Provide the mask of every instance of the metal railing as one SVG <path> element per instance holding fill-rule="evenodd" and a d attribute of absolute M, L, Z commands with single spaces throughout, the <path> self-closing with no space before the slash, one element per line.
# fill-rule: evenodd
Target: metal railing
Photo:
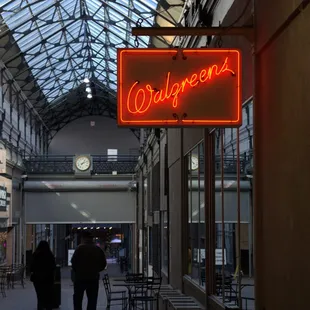
<path fill-rule="evenodd" d="M 52 155 L 50 156 L 29 156 L 24 159 L 24 163 L 25 169 L 27 174 L 74 174 L 74 155 L 60 156 L 56 156 Z M 132 155 L 92 155 L 92 174 L 112 174 L 114 171 L 118 174 L 133 174 L 138 161 L 138 156 Z"/>
<path fill-rule="evenodd" d="M 237 161 L 237 157 L 235 156 L 227 155 L 229 156 L 224 156 L 224 158 L 223 163 L 224 161 L 223 169 L 225 174 L 237 174 L 237 168 L 238 166 Z M 251 163 L 249 156 L 240 156 L 240 173 L 242 174 L 246 174 L 247 170 Z M 219 155 L 215 155 L 215 174 L 220 174 L 222 168 L 221 163 L 221 159 Z M 199 165 L 200 163 L 200 171 L 204 171 L 204 165 L 205 159 L 204 161 L 204 156 L 200 156 Z"/>
<path fill-rule="evenodd" d="M 74 155 L 59 156 L 55 155 L 49 156 L 29 156 L 24 159 L 24 163 L 25 169 L 28 174 L 73 174 L 74 172 L 73 161 Z M 115 171 L 119 174 L 134 174 L 136 166 L 138 162 L 138 155 L 92 155 L 93 165 L 92 174 L 111 174 Z M 234 156 L 226 156 L 224 159 L 224 164 L 223 168 L 225 174 L 237 174 L 237 158 Z M 240 174 L 246 174 L 247 169 L 250 165 L 250 160 L 248 156 L 240 156 Z M 215 156 L 215 173 L 217 174 L 221 173 L 221 160 L 219 156 Z M 200 156 L 200 171 L 203 171 L 204 167 L 204 156 Z"/>

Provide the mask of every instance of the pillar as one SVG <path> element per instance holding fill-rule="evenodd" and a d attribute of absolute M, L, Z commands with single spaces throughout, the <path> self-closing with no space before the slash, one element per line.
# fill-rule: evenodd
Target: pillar
<path fill-rule="evenodd" d="M 310 114 L 310 80 L 309 76 L 310 62 L 310 5 L 303 10 L 296 9 L 298 4 L 307 1 L 275 0 L 257 0 L 255 9 L 256 37 L 255 83 L 254 128 L 254 158 L 255 162 L 254 181 L 255 258 L 256 302 L 256 310 L 297 310 L 309 309 L 309 288 L 310 266 L 309 261 L 310 227 L 309 223 L 310 215 L 309 201 L 310 197 L 310 180 L 309 176 L 310 166 L 310 128 L 309 124 Z"/>

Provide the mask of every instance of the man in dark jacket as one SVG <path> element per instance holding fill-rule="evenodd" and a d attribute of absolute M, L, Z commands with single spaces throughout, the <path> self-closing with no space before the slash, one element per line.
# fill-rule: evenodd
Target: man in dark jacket
<path fill-rule="evenodd" d="M 96 310 L 98 296 L 99 284 L 100 272 L 105 269 L 107 264 L 105 255 L 103 251 L 97 246 L 93 243 L 93 239 L 92 235 L 88 232 L 83 232 L 82 239 L 82 243 L 78 246 L 73 255 L 71 260 L 74 277 L 74 294 L 73 298 L 74 306 L 74 310 L 82 310 L 82 303 L 85 290 L 86 291 L 88 302 L 87 310 Z"/>

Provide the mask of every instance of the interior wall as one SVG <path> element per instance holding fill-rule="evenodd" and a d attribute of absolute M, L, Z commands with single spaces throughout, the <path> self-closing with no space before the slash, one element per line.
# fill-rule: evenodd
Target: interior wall
<path fill-rule="evenodd" d="M 69 124 L 59 131 L 53 139 L 49 147 L 49 154 L 56 155 L 92 154 L 93 155 L 107 154 L 107 149 L 118 149 L 118 154 L 129 154 L 131 149 L 139 148 L 139 141 L 130 130 L 131 129 L 117 127 L 116 120 L 104 117 L 96 116 L 90 116 L 81 118 Z M 91 126 L 91 121 L 95 122 L 95 126 Z"/>
<path fill-rule="evenodd" d="M 257 39 L 256 76 L 256 100 L 254 106 L 255 158 L 254 191 L 255 225 L 256 247 L 255 251 L 256 303 L 256 310 L 278 310 L 309 309 L 309 290 L 307 285 L 310 274 L 309 254 L 310 234 L 309 217 L 310 219 L 309 196 L 310 149 L 309 144 L 310 129 L 309 125 L 310 105 L 310 81 L 309 77 L 310 59 L 310 39 L 309 34 L 310 4 L 303 10 L 298 10 L 298 14 L 266 48 L 262 48 L 293 11 L 302 1 L 283 0 L 279 1 L 259 0 L 256 4 L 256 33 Z"/>

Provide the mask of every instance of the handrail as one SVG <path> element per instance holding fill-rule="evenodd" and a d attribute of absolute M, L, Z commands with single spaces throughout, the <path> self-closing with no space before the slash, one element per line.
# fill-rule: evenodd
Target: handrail
<path fill-rule="evenodd" d="M 24 159 L 24 164 L 27 174 L 74 174 L 74 169 L 73 165 L 74 155 L 43 155 L 39 156 L 30 156 Z M 92 174 L 113 174 L 116 170 L 117 174 L 134 174 L 135 170 L 138 160 L 138 156 L 134 155 L 126 154 L 121 154 L 119 155 L 92 155 Z"/>
<path fill-rule="evenodd" d="M 56 159 L 72 159 L 77 155 L 31 155 L 25 157 L 24 160 L 28 161 L 32 159 Z M 103 154 L 99 155 L 100 154 L 91 155 L 91 156 L 93 159 L 100 158 L 114 158 L 118 159 L 125 158 L 133 158 L 138 159 L 139 157 L 140 156 L 130 154 L 126 154 L 110 155 Z"/>

